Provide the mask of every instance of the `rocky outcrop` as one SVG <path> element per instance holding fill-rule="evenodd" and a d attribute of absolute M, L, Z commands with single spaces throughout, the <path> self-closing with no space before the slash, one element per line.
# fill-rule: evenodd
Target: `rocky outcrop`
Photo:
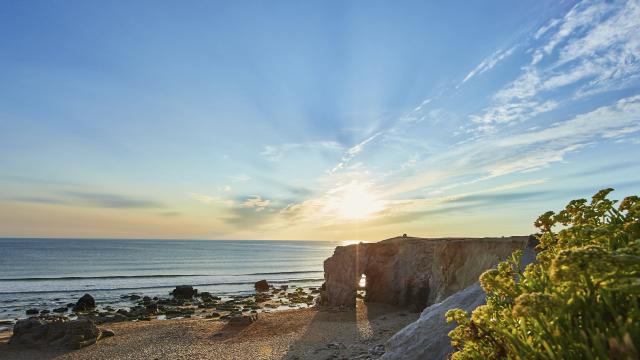
<path fill-rule="evenodd" d="M 476 283 L 436 304 L 427 307 L 416 322 L 410 324 L 391 337 L 385 345 L 386 352 L 382 360 L 396 360 L 447 359 L 453 351 L 448 334 L 454 328 L 456 324 L 448 324 L 445 319 L 445 315 L 448 310 L 456 308 L 462 309 L 470 313 L 477 307 L 485 303 L 485 294 L 477 281 Z M 535 253 L 532 248 L 526 248 L 521 260 L 522 268 L 535 260 Z"/>
<path fill-rule="evenodd" d="M 524 236 L 496 238 L 447 238 L 433 239 L 406 237 L 398 237 L 375 243 L 364 243 L 337 247 L 333 255 L 324 262 L 325 287 L 321 294 L 320 303 L 324 305 L 337 306 L 354 306 L 359 282 L 362 275 L 366 275 L 366 301 L 408 306 L 419 312 L 429 305 L 439 302 L 476 282 L 482 272 L 494 266 L 517 249 L 522 249 L 526 247 L 529 237 Z"/>
<path fill-rule="evenodd" d="M 96 305 L 95 300 L 90 294 L 84 294 L 77 302 L 74 307 L 73 310 L 75 312 L 82 312 L 89 311 L 95 309 Z"/>
<path fill-rule="evenodd" d="M 82 318 L 71 321 L 62 320 L 46 321 L 42 319 L 32 318 L 20 320 L 14 325 L 12 336 L 9 341 L 9 346 L 40 347 L 55 347 L 73 349 L 78 349 L 95 343 L 102 338 L 115 335 L 111 330 L 104 329 L 100 329 L 90 320 L 86 318 Z"/>

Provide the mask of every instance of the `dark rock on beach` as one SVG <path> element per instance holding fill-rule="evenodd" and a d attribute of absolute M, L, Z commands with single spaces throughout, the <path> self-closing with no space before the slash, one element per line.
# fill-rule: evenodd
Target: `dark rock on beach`
<path fill-rule="evenodd" d="M 260 291 L 262 292 L 269 291 L 269 285 L 267 281 L 265 280 L 261 280 L 257 282 L 254 285 L 256 291 Z"/>
<path fill-rule="evenodd" d="M 39 314 L 39 310 L 34 308 L 32 309 L 27 309 L 26 311 L 26 315 L 35 315 Z"/>
<path fill-rule="evenodd" d="M 187 285 L 179 285 L 181 286 L 177 286 L 172 292 L 172 295 L 177 298 L 193 298 L 197 293 L 197 289 L 194 289 L 193 286 Z"/>
<path fill-rule="evenodd" d="M 95 300 L 90 294 L 84 294 L 77 302 L 73 308 L 73 311 L 78 312 L 84 312 L 89 311 L 95 309 L 96 305 Z"/>
<path fill-rule="evenodd" d="M 93 321 L 85 318 L 81 318 L 73 321 L 67 321 L 58 319 L 50 322 L 41 319 L 29 318 L 30 319 L 19 320 L 15 325 L 13 329 L 13 334 L 9 342 L 9 346 L 40 347 L 56 347 L 72 349 L 77 349 L 94 344 L 103 337 L 115 335 L 112 331 L 108 330 L 104 332 L 95 325 Z"/>

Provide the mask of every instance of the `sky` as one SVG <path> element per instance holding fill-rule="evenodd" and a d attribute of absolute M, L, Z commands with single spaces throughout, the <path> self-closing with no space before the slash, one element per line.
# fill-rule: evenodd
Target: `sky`
<path fill-rule="evenodd" d="M 0 2 L 0 237 L 146 238 L 171 239 L 268 239 L 379 240 L 403 234 L 426 237 L 527 235 L 535 232 L 533 221 L 546 210 L 559 210 L 571 199 L 592 196 L 598 189 L 614 187 L 613 199 L 640 193 L 640 1 L 331 1 L 29 1 Z"/>

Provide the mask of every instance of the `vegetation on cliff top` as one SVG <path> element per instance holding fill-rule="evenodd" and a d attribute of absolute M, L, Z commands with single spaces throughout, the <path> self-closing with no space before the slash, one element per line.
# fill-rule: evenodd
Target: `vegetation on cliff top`
<path fill-rule="evenodd" d="M 594 195 L 590 204 L 585 199 L 573 200 L 560 213 L 546 212 L 537 219 L 535 226 L 539 229 L 536 261 L 523 270 L 520 265 L 521 251 L 480 276 L 480 282 L 487 295 L 487 304 L 476 308 L 470 316 L 464 310 L 456 309 L 446 312 L 447 321 L 459 324 L 449 335 L 456 350 L 451 359 L 640 359 L 640 199 L 636 196 L 627 197 L 616 207 L 617 201 L 606 199 L 612 189 L 604 189 Z"/>

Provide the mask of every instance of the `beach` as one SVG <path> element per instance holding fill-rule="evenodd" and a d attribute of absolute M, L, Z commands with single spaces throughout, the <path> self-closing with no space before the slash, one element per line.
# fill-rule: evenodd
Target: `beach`
<path fill-rule="evenodd" d="M 260 313 L 257 321 L 248 325 L 229 325 L 226 321 L 201 318 L 123 322 L 102 325 L 114 331 L 115 336 L 102 340 L 95 345 L 76 350 L 10 348 L 7 344 L 11 332 L 0 333 L 0 358 L 9 360 L 36 359 L 292 359 L 375 359 L 381 355 L 380 346 L 397 331 L 418 318 L 419 314 L 388 305 L 365 303 L 359 299 L 355 309 L 343 308 L 317 307 Z"/>

